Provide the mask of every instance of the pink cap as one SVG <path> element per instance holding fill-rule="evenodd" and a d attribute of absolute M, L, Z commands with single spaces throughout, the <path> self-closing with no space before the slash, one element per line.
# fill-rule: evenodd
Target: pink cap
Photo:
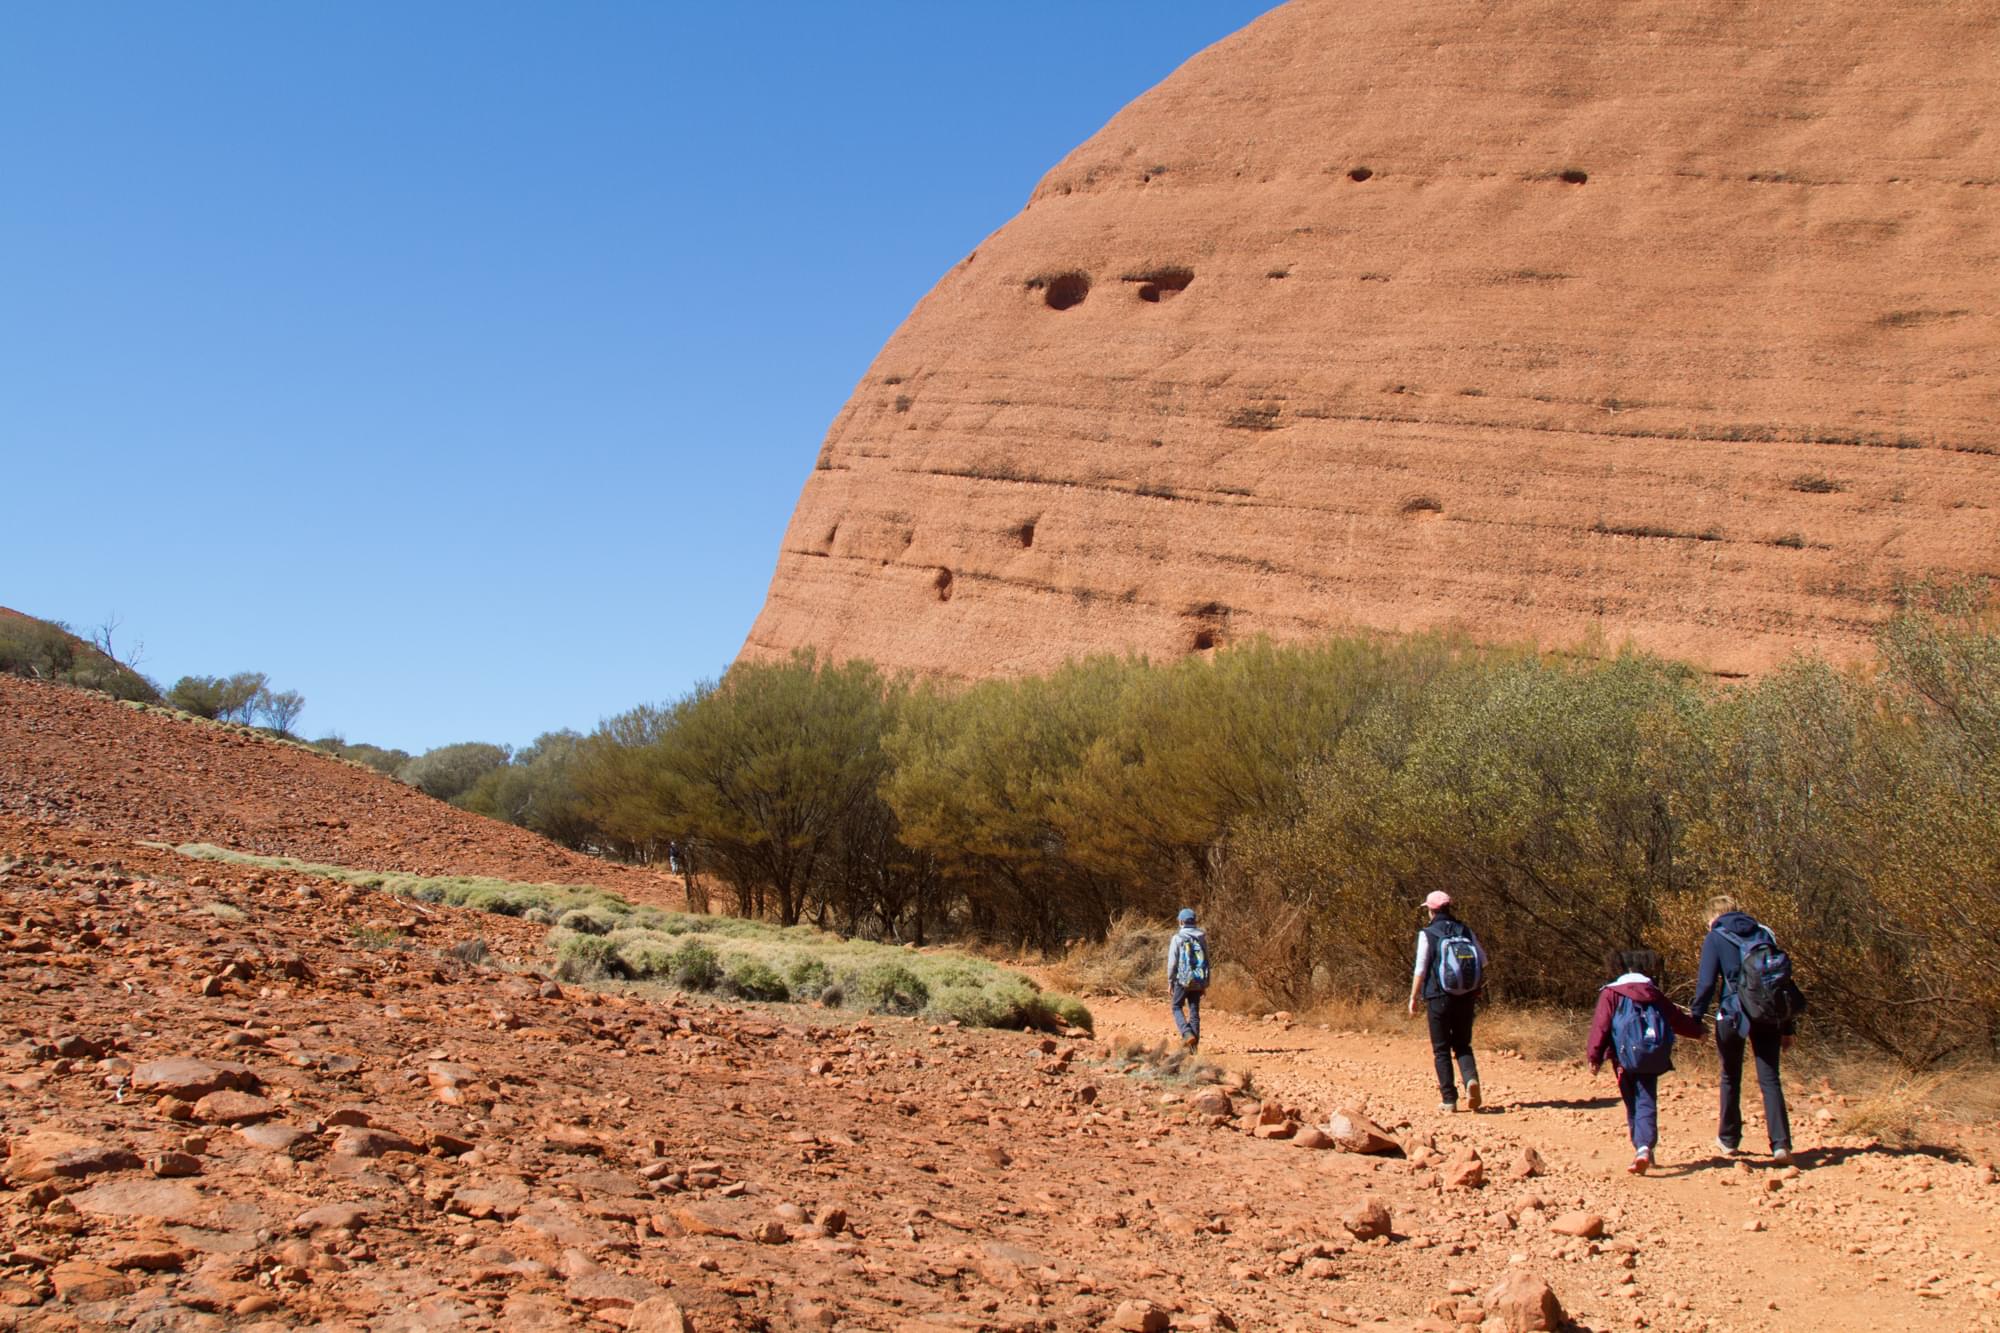
<path fill-rule="evenodd" d="M 1424 901 L 1424 906 L 1431 911 L 1439 911 L 1449 906 L 1451 902 L 1450 896 L 1442 891 L 1432 891 Z"/>

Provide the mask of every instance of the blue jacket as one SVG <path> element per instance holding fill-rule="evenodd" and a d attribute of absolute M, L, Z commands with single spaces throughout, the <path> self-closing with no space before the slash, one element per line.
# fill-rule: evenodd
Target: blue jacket
<path fill-rule="evenodd" d="M 1747 1038 L 1752 1024 L 1742 1015 L 1736 993 L 1742 962 L 1740 947 L 1723 933 L 1753 935 L 1764 929 L 1754 918 L 1740 911 L 1725 914 L 1717 920 L 1704 940 L 1700 963 L 1697 992 L 1690 1011 L 1697 1019 L 1705 1017 L 1711 1001 L 1717 1002 L 1717 1032 L 1732 1031 Z M 1793 1035 L 1793 1024 L 1787 1023 L 1779 1029 L 1782 1035 Z"/>

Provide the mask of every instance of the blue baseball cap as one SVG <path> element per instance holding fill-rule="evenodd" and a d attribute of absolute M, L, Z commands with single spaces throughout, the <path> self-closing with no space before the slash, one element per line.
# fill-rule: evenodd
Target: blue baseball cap
<path fill-rule="evenodd" d="M 1184 908 L 1179 911 L 1178 918 L 1179 922 L 1183 924 L 1188 924 L 1196 921 L 1196 914 L 1193 908 Z"/>

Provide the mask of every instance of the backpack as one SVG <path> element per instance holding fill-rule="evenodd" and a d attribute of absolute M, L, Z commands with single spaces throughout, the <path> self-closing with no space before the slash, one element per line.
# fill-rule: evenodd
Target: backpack
<path fill-rule="evenodd" d="M 1720 932 L 1740 949 L 1740 970 L 1734 979 L 1733 992 L 1744 1017 L 1758 1026 L 1779 1027 L 1791 1022 L 1806 1010 L 1805 997 L 1793 981 L 1791 959 L 1779 946 L 1768 929 L 1759 926 L 1755 933 L 1740 935 L 1729 932 Z"/>
<path fill-rule="evenodd" d="M 1177 980 L 1184 990 L 1191 992 L 1200 992 L 1205 990 L 1210 978 L 1210 969 L 1202 936 L 1184 934 L 1179 937 Z"/>
<path fill-rule="evenodd" d="M 1621 993 L 1617 999 L 1611 1022 L 1611 1033 L 1616 1062 L 1620 1069 L 1639 1074 L 1659 1074 L 1671 1068 L 1671 1055 L 1675 1034 L 1662 1007 L 1655 1002 L 1640 1003 Z"/>
<path fill-rule="evenodd" d="M 1469 930 L 1459 925 L 1457 934 L 1433 939 L 1438 952 L 1437 977 L 1441 989 L 1448 994 L 1460 996 L 1476 993 L 1483 987 L 1483 971 L 1476 942 Z"/>

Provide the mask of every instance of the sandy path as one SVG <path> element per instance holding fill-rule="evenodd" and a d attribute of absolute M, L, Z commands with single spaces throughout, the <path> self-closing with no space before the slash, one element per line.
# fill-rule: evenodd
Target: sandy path
<path fill-rule="evenodd" d="M 1661 1081 L 1661 1168 L 1643 1179 L 1628 1176 L 1629 1144 L 1613 1084 L 1582 1067 L 1479 1048 L 1487 1109 L 1479 1114 L 1439 1114 L 1427 1040 L 1420 1022 L 1393 1036 L 1327 1031 L 1309 1023 L 1284 1025 L 1213 1011 L 1204 1015 L 1204 1054 L 1223 1066 L 1252 1072 L 1258 1086 L 1317 1117 L 1334 1106 L 1358 1106 L 1382 1123 L 1432 1134 L 1440 1147 L 1469 1140 L 1493 1169 L 1530 1144 L 1549 1162 L 1546 1196 L 1553 1207 L 1586 1206 L 1644 1245 L 1648 1270 L 1631 1298 L 1629 1326 L 1647 1326 L 1647 1311 L 1687 1310 L 1729 1328 L 1845 1329 L 2000 1327 L 1996 1219 L 2000 1196 L 1983 1152 L 1963 1152 L 1979 1161 L 1955 1160 L 1942 1149 L 1858 1148 L 1813 1118 L 1818 1099 L 1787 1078 L 1800 1170 L 1792 1179 L 1760 1157 L 1733 1164 L 1711 1147 L 1717 1094 L 1711 1061 L 1695 1057 Z M 1170 1031 L 1164 1003 L 1093 996 L 1100 1037 L 1153 1041 Z M 1761 1149 L 1766 1140 L 1753 1082 L 1746 1104 L 1746 1146 Z M 1567 1300 L 1581 1296 L 1601 1273 L 1549 1274 Z M 1597 1290 L 1599 1307 L 1622 1296 L 1614 1286 Z"/>

